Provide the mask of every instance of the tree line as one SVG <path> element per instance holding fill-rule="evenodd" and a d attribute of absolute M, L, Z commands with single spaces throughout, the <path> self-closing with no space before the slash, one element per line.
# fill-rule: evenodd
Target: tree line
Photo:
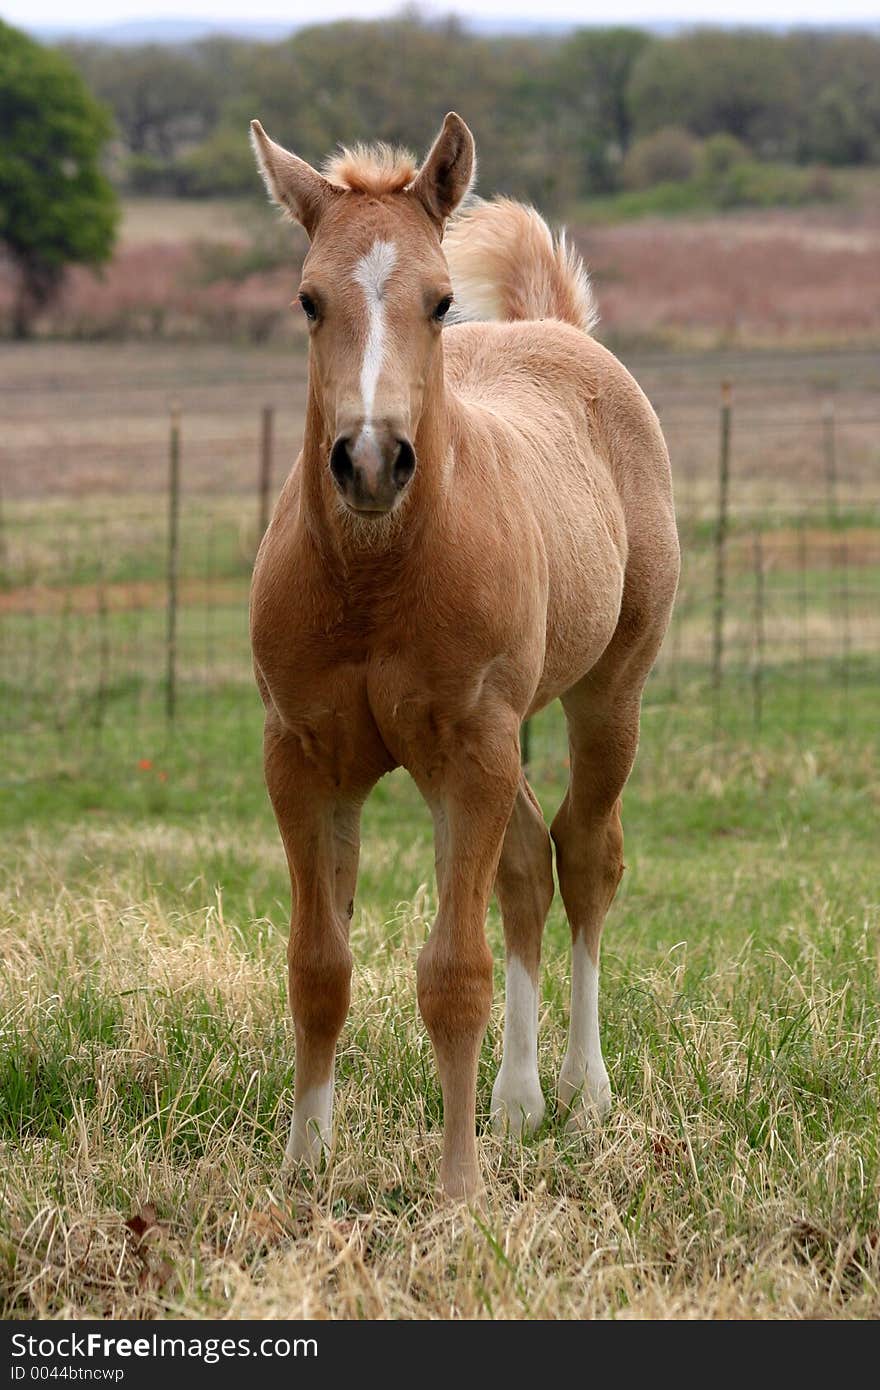
<path fill-rule="evenodd" d="M 273 136 L 315 163 L 340 143 L 380 139 L 424 150 L 446 109 L 459 109 L 478 134 L 481 186 L 559 209 L 582 197 L 616 191 L 640 159 L 626 158 L 639 143 L 671 129 L 699 142 L 721 135 L 736 140 L 752 158 L 801 164 L 853 165 L 880 163 L 880 38 L 868 34 L 699 29 L 664 38 L 626 27 L 578 30 L 564 37 L 483 36 L 470 33 L 456 18 L 430 22 L 408 13 L 395 20 L 338 22 L 301 29 L 282 42 L 262 43 L 217 36 L 186 47 L 66 44 L 65 49 L 92 91 L 113 112 L 119 134 L 114 171 L 117 181 L 135 191 L 207 195 L 254 192 L 257 187 L 246 137 L 248 119 L 257 114 Z"/>
<path fill-rule="evenodd" d="M 98 266 L 111 256 L 118 217 L 117 190 L 208 196 L 261 192 L 246 134 L 250 117 L 258 114 L 273 136 L 316 163 L 339 144 L 379 139 L 424 150 L 448 109 L 459 109 L 478 134 L 481 190 L 525 198 L 554 213 L 579 201 L 625 188 L 638 209 L 667 210 L 710 197 L 713 207 L 830 197 L 826 166 L 880 163 L 880 37 L 863 34 L 697 30 L 662 39 L 629 27 L 578 30 L 563 38 L 476 36 L 454 18 L 431 23 L 409 13 L 393 21 L 336 23 L 307 28 L 271 45 L 217 37 L 187 47 L 72 45 L 48 48 L 0 21 L 0 277 L 11 264 L 15 286 L 10 327 L 21 337 L 58 290 L 69 262 Z"/>

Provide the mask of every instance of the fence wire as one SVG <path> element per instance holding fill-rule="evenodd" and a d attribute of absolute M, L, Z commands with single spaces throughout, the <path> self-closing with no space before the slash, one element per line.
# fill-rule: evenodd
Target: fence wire
<path fill-rule="evenodd" d="M 262 710 L 253 683 L 247 627 L 249 577 L 266 515 L 272 419 L 263 416 L 258 484 L 253 497 L 211 497 L 182 489 L 176 509 L 160 497 L 68 498 L 6 501 L 0 518 L 0 660 L 2 664 L 2 782 L 94 775 L 95 767 L 153 765 L 173 741 L 198 775 L 222 754 L 223 738 L 257 739 Z M 683 574 L 670 630 L 645 694 L 647 709 L 685 712 L 716 741 L 734 729 L 760 741 L 778 706 L 799 738 L 818 723 L 842 737 L 848 732 L 852 691 L 880 672 L 880 507 L 872 493 L 877 473 L 865 473 L 861 436 L 857 469 L 848 469 L 847 430 L 827 408 L 816 416 L 816 453 L 803 488 L 791 477 L 779 481 L 773 497 L 756 490 L 754 472 L 737 464 L 754 446 L 745 423 L 722 419 L 700 468 L 676 477 Z M 185 481 L 188 444 L 184 420 L 181 468 Z"/>

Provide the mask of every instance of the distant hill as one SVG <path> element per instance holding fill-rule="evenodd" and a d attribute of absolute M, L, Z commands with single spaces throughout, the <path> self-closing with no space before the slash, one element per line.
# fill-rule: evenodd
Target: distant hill
<path fill-rule="evenodd" d="M 186 45 L 216 35 L 256 41 L 269 41 L 286 37 L 307 25 L 276 21 L 207 19 L 146 18 L 101 25 L 35 26 L 29 30 L 38 40 L 47 43 L 70 41 L 91 42 L 122 46 L 136 46 L 142 44 Z M 578 26 L 573 22 L 532 20 L 513 17 L 509 19 L 477 16 L 462 16 L 467 28 L 476 34 L 488 36 L 495 34 L 515 34 L 525 37 L 545 35 L 564 35 Z M 673 28 L 677 26 L 659 26 L 659 28 Z"/>
<path fill-rule="evenodd" d="M 27 26 L 33 36 L 43 42 L 79 41 L 124 46 L 147 44 L 185 45 L 216 35 L 265 42 L 284 38 L 306 25 L 263 20 L 250 20 L 244 16 L 240 20 L 148 17 L 102 25 L 72 24 L 64 26 Z M 579 27 L 591 27 L 589 21 L 573 22 L 471 14 L 460 10 L 458 14 L 469 31 L 486 37 L 508 34 L 524 37 L 562 36 Z M 783 33 L 793 28 L 880 34 L 880 23 L 836 23 L 792 25 L 786 22 L 767 20 L 764 24 L 750 26 Z M 702 20 L 661 19 L 639 23 L 634 26 L 661 37 L 673 36 L 682 30 L 698 26 L 733 28 L 737 26 L 716 23 L 708 17 Z M 451 12 L 457 11 L 453 0 L 448 7 Z"/>
<path fill-rule="evenodd" d="M 34 37 L 45 43 L 72 41 L 103 43 L 120 46 L 134 46 L 146 44 L 184 45 L 217 35 L 259 41 L 268 41 L 289 36 L 299 26 L 272 21 L 226 20 L 213 21 L 200 19 L 145 18 L 103 25 L 34 26 L 30 30 Z"/>

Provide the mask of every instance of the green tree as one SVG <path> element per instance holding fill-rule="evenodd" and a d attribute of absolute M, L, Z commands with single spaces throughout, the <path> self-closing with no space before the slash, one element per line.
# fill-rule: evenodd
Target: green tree
<path fill-rule="evenodd" d="M 762 155 L 776 158 L 792 150 L 800 111 L 797 75 L 787 38 L 761 32 L 699 29 L 654 45 L 646 50 L 635 65 L 627 93 L 636 130 L 643 135 L 664 126 L 678 125 L 703 138 L 719 132 L 731 134 Z"/>
<path fill-rule="evenodd" d="M 131 154 L 168 163 L 185 147 L 205 138 L 215 125 L 225 92 L 210 61 L 212 50 L 207 48 L 204 56 L 198 52 L 155 44 L 121 47 L 94 45 L 70 45 L 66 50 L 95 96 L 111 108 Z"/>
<path fill-rule="evenodd" d="M 63 54 L 45 49 L 25 35 L 0 21 L 0 127 L 4 136 L 0 151 L 0 241 L 17 272 L 18 281 L 12 329 L 17 337 L 27 336 L 34 313 L 58 292 L 67 263 L 102 264 L 111 252 L 118 215 L 116 196 L 98 166 L 101 151 L 112 130 L 109 116 L 90 94 L 78 74 Z"/>
<path fill-rule="evenodd" d="M 628 87 L 635 63 L 653 42 L 646 33 L 632 28 L 579 29 L 560 47 L 556 68 L 554 90 L 557 107 L 554 124 L 560 144 L 574 153 L 580 164 L 579 193 L 606 192 L 616 187 L 619 168 L 632 140 L 632 115 L 628 98 Z"/>
<path fill-rule="evenodd" d="M 798 126 L 798 157 L 804 160 L 818 159 L 833 164 L 877 163 L 880 158 L 880 41 L 865 35 L 831 35 L 795 34 L 790 41 L 800 86 L 801 114 Z"/>
<path fill-rule="evenodd" d="M 471 36 L 454 18 L 423 23 L 406 16 L 383 22 L 346 21 L 305 28 L 283 43 L 254 46 L 240 95 L 224 110 L 224 121 L 243 131 L 250 116 L 258 114 L 271 134 L 313 162 L 321 160 L 339 142 L 383 140 L 424 153 L 448 109 L 456 109 L 469 122 L 479 141 L 479 187 L 484 192 L 496 190 L 550 204 L 563 201 L 567 194 L 559 142 L 552 139 L 550 46 L 544 42 L 505 37 L 489 40 Z"/>

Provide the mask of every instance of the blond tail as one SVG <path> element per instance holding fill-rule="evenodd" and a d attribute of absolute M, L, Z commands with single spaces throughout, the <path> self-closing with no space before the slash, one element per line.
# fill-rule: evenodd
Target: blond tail
<path fill-rule="evenodd" d="M 588 274 L 577 251 L 567 243 L 564 231 L 554 238 L 542 217 L 530 206 L 501 198 L 474 204 L 453 221 L 443 242 L 454 288 L 456 318 L 468 320 L 524 320 L 557 319 L 589 332 L 599 320 Z"/>

